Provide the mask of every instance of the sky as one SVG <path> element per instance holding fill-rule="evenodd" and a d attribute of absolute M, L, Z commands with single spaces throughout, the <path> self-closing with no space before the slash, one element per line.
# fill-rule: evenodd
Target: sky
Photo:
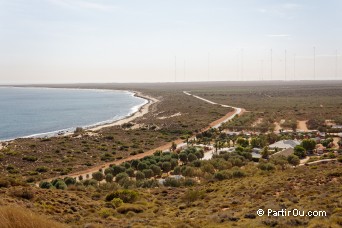
<path fill-rule="evenodd" d="M 342 0 L 336 0 L 171 0 L 20 0 L 0 0 L 0 84 L 115 82 L 233 81 L 262 80 L 303 80 L 342 79 Z"/>

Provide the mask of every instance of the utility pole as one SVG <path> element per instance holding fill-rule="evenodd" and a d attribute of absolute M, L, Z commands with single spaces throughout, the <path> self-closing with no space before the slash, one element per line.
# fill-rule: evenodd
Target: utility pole
<path fill-rule="evenodd" d="M 177 71 L 176 68 L 177 70 L 177 66 L 176 55 L 175 57 L 175 83 L 177 80 Z"/>
<path fill-rule="evenodd" d="M 208 82 L 210 78 L 210 54 L 208 51 L 208 77 L 207 75 L 208 79 L 207 78 Z"/>
<path fill-rule="evenodd" d="M 314 55 L 314 62 L 313 60 L 314 65 L 313 68 L 314 66 L 313 72 L 314 70 L 314 81 L 316 78 L 316 48 L 314 45 L 313 49 Z"/>
<path fill-rule="evenodd" d="M 184 59 L 184 83 L 186 79 L 186 61 Z"/>
<path fill-rule="evenodd" d="M 337 81 L 338 77 L 338 50 L 336 50 L 335 63 L 335 78 Z"/>
<path fill-rule="evenodd" d="M 272 81 L 272 72 L 273 74 L 272 70 L 273 71 L 272 67 L 273 69 L 273 51 L 271 47 L 270 54 L 270 78 Z"/>
<path fill-rule="evenodd" d="M 287 80 L 287 76 L 286 65 L 287 61 L 286 63 L 287 59 L 287 51 L 285 48 L 285 82 Z"/>
<path fill-rule="evenodd" d="M 244 81 L 244 54 L 243 56 L 244 52 L 243 54 L 243 47 L 241 50 L 241 80 Z"/>
<path fill-rule="evenodd" d="M 296 54 L 294 54 L 294 60 L 293 71 L 294 69 L 293 74 L 293 80 L 295 80 L 296 72 Z"/>

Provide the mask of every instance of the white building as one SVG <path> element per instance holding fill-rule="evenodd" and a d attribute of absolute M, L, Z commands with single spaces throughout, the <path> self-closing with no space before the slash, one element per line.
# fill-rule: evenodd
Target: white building
<path fill-rule="evenodd" d="M 300 145 L 300 141 L 296 140 L 282 140 L 280 141 L 279 141 L 273 144 L 269 145 L 270 150 L 271 149 L 275 149 L 276 148 L 284 150 L 286 149 L 293 148 L 298 145 Z"/>

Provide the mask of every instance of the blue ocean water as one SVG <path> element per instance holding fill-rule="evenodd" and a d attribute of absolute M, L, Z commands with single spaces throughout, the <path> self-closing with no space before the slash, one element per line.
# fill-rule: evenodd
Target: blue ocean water
<path fill-rule="evenodd" d="M 0 87 L 0 140 L 7 140 L 22 137 L 47 136 L 54 135 L 58 132 L 63 131 L 72 131 L 77 127 L 86 127 L 109 123 L 127 116 L 138 110 L 141 106 L 147 102 L 146 100 L 138 97 L 134 97 L 132 92 L 124 91 L 98 90 L 65 89 L 33 88 Z"/>

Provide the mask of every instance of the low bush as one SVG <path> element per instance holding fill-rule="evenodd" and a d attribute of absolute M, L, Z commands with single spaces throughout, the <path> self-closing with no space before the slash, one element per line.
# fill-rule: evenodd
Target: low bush
<path fill-rule="evenodd" d="M 32 189 L 28 188 L 16 188 L 11 191 L 11 195 L 19 198 L 30 200 L 34 198 L 34 191 L 33 193 Z"/>
<path fill-rule="evenodd" d="M 115 198 L 119 198 L 120 199 L 125 203 L 132 203 L 137 200 L 138 196 L 138 192 L 131 190 L 126 189 L 122 190 L 118 190 L 111 193 L 106 196 L 105 200 L 107 201 L 111 201 Z"/>
<path fill-rule="evenodd" d="M 52 184 L 49 182 L 48 182 L 44 181 L 46 182 L 41 182 L 39 185 L 39 187 L 44 189 L 48 189 L 52 187 Z"/>
<path fill-rule="evenodd" d="M 118 208 L 117 207 L 117 212 L 121 214 L 125 214 L 129 212 L 140 213 L 141 213 L 145 210 L 144 209 L 142 206 L 136 205 L 124 205 L 122 206 Z"/>
<path fill-rule="evenodd" d="M 112 204 L 114 208 L 118 208 L 119 207 L 123 204 L 123 200 L 119 198 L 115 198 L 111 201 L 111 205 Z"/>
<path fill-rule="evenodd" d="M 34 156 L 26 156 L 22 158 L 22 160 L 32 162 L 34 162 L 38 160 L 38 158 Z"/>

